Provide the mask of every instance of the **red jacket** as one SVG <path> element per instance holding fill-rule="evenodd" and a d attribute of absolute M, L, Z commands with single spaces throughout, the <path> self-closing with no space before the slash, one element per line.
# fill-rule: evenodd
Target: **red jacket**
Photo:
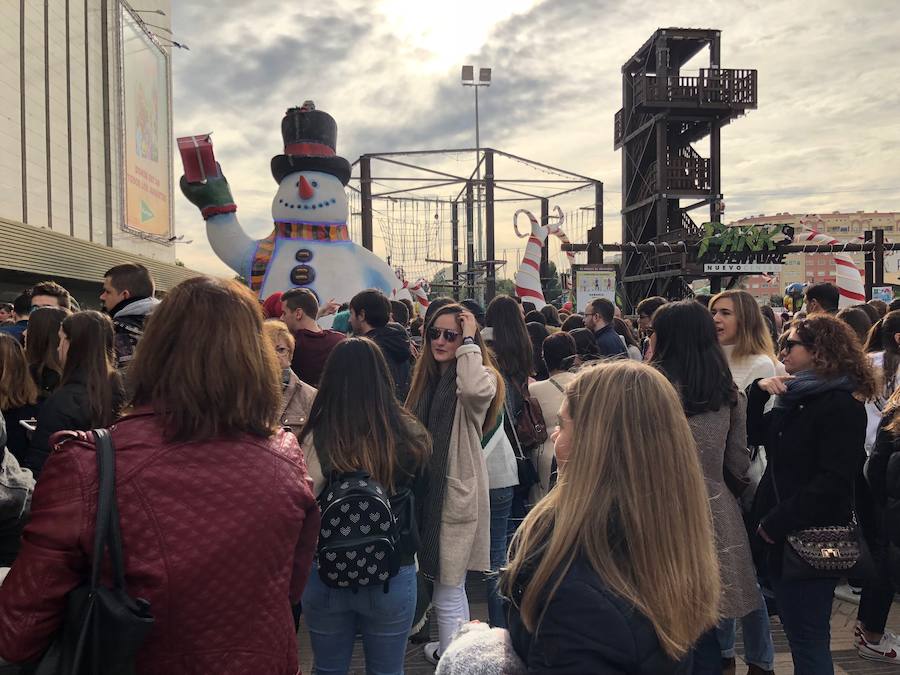
<path fill-rule="evenodd" d="M 156 623 L 138 656 L 137 671 L 140 675 L 241 674 L 294 675 L 299 672 L 295 632 L 289 600 L 298 603 L 309 575 L 321 518 L 295 435 L 281 431 L 268 440 L 248 435 L 214 441 L 173 443 L 163 441 L 161 424 L 151 412 L 126 416 L 110 429 L 116 449 L 116 487 L 122 531 L 128 593 L 148 600 Z M 24 532 L 20 555 L 0 590 L 0 656 L 13 663 L 36 659 L 47 648 L 63 616 L 67 593 L 85 579 L 90 572 L 98 487 L 93 439 L 81 432 L 62 432 L 34 492 L 31 519 Z"/>

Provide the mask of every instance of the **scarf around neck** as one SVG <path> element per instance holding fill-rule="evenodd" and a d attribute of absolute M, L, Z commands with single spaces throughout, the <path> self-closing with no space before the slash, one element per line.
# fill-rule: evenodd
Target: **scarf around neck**
<path fill-rule="evenodd" d="M 437 382 L 416 404 L 413 412 L 419 420 L 428 430 L 432 438 L 432 451 L 428 464 L 428 484 L 429 488 L 424 496 L 422 508 L 422 522 L 420 526 L 421 545 L 419 551 L 419 562 L 422 573 L 433 580 L 439 576 L 439 555 L 438 546 L 440 531 L 441 515 L 444 500 L 449 451 L 457 403 L 456 388 L 456 362 L 453 361 Z"/>
<path fill-rule="evenodd" d="M 826 379 L 811 370 L 806 370 L 795 374 L 794 379 L 787 381 L 787 392 L 776 397 L 773 407 L 783 409 L 792 409 L 805 399 L 831 391 L 845 391 L 851 394 L 856 388 L 856 383 L 847 375 Z"/>

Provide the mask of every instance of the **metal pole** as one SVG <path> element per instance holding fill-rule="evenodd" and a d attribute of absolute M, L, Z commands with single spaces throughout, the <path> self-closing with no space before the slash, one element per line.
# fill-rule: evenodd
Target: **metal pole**
<path fill-rule="evenodd" d="M 477 239 L 478 259 L 483 260 L 482 238 L 483 236 L 482 227 L 481 202 L 481 172 L 480 168 L 481 164 L 479 114 L 479 106 L 478 95 L 479 85 L 474 85 L 475 95 L 476 136 L 476 167 L 477 189 Z"/>
<path fill-rule="evenodd" d="M 595 220 L 594 227 L 587 231 L 588 244 L 594 243 L 602 246 L 603 242 L 603 184 L 599 181 L 595 183 L 595 193 L 594 216 Z M 596 248 L 588 248 L 588 264 L 603 264 L 603 253 L 602 249 Z"/>
<path fill-rule="evenodd" d="M 453 288 L 452 295 L 455 300 L 459 300 L 459 277 L 460 273 L 459 250 L 459 225 L 458 202 L 454 201 L 451 205 L 451 222 L 452 244 L 452 280 Z"/>
<path fill-rule="evenodd" d="M 880 228 L 875 230 L 874 234 L 875 238 L 875 248 L 873 252 L 874 262 L 874 286 L 884 286 L 884 230 Z"/>
<path fill-rule="evenodd" d="M 368 250 L 373 250 L 373 224 L 372 201 L 371 168 L 371 158 L 367 156 L 360 157 L 360 182 L 361 204 L 361 245 Z"/>
<path fill-rule="evenodd" d="M 864 257 L 864 273 L 865 295 L 867 300 L 871 299 L 872 294 L 874 263 L 873 252 L 871 251 L 866 251 Z M 873 238 L 873 234 L 871 230 L 866 230 L 864 233 L 864 242 L 867 243 L 871 242 Z"/>
<path fill-rule="evenodd" d="M 492 150 L 485 150 L 485 213 L 486 256 L 487 260 L 486 269 L 485 306 L 496 296 L 496 272 L 494 263 L 495 257 L 494 179 L 494 155 Z"/>
<path fill-rule="evenodd" d="M 541 249 L 540 278 L 542 292 L 546 293 L 546 288 L 550 280 L 549 259 L 549 242 L 545 241 Z M 546 228 L 549 224 L 549 199 L 543 197 L 541 201 L 540 222 L 542 227 Z"/>
<path fill-rule="evenodd" d="M 473 188 L 472 181 L 467 181 L 466 188 L 466 203 L 465 207 L 466 227 L 467 253 L 467 271 L 466 298 L 474 298 L 475 260 L 474 242 L 473 231 Z"/>

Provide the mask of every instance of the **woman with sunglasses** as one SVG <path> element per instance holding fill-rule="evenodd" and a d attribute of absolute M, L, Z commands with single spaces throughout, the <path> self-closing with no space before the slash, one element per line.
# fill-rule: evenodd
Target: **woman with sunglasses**
<path fill-rule="evenodd" d="M 806 528 L 825 526 L 845 526 L 850 522 L 854 483 L 865 458 L 866 413 L 863 402 L 877 394 L 874 373 L 851 328 L 831 315 L 818 314 L 793 324 L 780 354 L 788 375 L 757 380 L 748 390 L 748 441 L 765 446 L 769 462 L 756 494 L 751 515 L 755 531 L 753 541 L 760 572 L 770 580 L 797 672 L 827 675 L 834 672 L 830 650 L 830 624 L 833 595 L 838 579 L 784 572 L 784 552 L 788 535 Z M 771 395 L 777 396 L 770 412 L 763 410 Z"/>
<path fill-rule="evenodd" d="M 502 378 L 482 340 L 474 314 L 452 302 L 433 312 L 426 322 L 424 346 L 414 372 L 406 406 L 428 430 L 433 440 L 433 450 L 427 465 L 428 490 L 421 508 L 419 567 L 423 576 L 433 582 L 432 602 L 438 623 L 439 641 L 425 645 L 425 657 L 435 664 L 460 625 L 470 619 L 465 584 L 467 570 L 485 571 L 490 568 L 490 533 L 489 482 L 480 440 L 494 429 L 502 410 L 505 392 Z"/>

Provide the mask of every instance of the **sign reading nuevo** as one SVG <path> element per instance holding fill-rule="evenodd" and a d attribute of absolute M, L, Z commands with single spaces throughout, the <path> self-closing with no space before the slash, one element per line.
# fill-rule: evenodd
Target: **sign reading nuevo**
<path fill-rule="evenodd" d="M 698 254 L 698 262 L 704 262 L 704 272 L 731 274 L 777 272 L 784 261 L 785 253 L 783 246 L 791 242 L 794 236 L 794 228 L 788 225 L 754 226 L 730 226 L 716 222 L 708 222 L 703 224 L 704 233 L 699 245 Z"/>

